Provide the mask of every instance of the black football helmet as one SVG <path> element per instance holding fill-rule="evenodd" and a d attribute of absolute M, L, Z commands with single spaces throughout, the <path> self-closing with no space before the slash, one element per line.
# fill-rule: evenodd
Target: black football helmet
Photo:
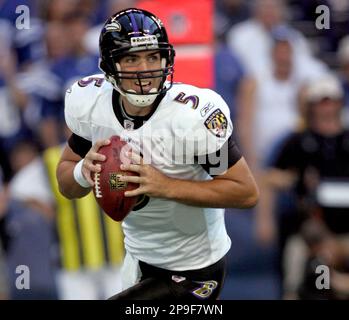
<path fill-rule="evenodd" d="M 136 106 L 143 107 L 151 105 L 155 100 L 158 95 L 164 93 L 171 88 L 173 82 L 174 62 L 175 52 L 172 45 L 169 43 L 167 33 L 161 21 L 151 13 L 140 9 L 131 8 L 119 12 L 111 16 L 105 23 L 101 32 L 99 42 L 100 56 L 99 67 L 104 73 L 106 78 L 114 87 L 121 94 L 127 98 L 129 102 Z M 161 69 L 135 72 L 126 71 L 122 71 L 118 62 L 121 58 L 131 52 L 144 51 L 147 50 L 154 50 L 159 51 L 161 58 Z M 145 78 L 161 78 L 161 82 L 158 88 L 153 88 L 145 94 L 142 89 L 141 80 Z M 134 79 L 138 80 L 141 89 L 141 93 L 136 93 L 136 91 L 123 89 L 121 83 L 121 79 Z"/>

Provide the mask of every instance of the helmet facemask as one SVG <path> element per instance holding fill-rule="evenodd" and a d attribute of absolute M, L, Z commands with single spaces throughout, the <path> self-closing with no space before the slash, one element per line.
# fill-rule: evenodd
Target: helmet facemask
<path fill-rule="evenodd" d="M 105 73 L 107 79 L 122 96 L 125 96 L 128 101 L 133 105 L 139 107 L 146 107 L 150 105 L 154 102 L 158 95 L 163 94 L 172 87 L 174 68 L 173 70 L 174 51 L 172 45 L 166 44 L 161 47 L 162 43 L 155 46 L 143 47 L 136 48 L 132 47 L 113 50 L 109 53 L 108 58 L 109 62 L 108 65 L 110 72 L 107 73 L 100 65 L 100 67 Z M 135 52 L 144 52 L 146 51 L 157 51 L 160 53 L 161 61 L 161 65 L 159 69 L 151 69 L 143 71 L 124 71 L 122 70 L 119 62 L 121 58 Z M 156 87 L 151 88 L 148 92 L 144 92 L 143 89 L 142 80 L 147 79 L 149 80 L 161 78 L 160 84 Z M 133 80 L 137 81 L 140 89 L 139 93 L 131 89 L 127 89 L 122 86 L 122 80 Z"/>

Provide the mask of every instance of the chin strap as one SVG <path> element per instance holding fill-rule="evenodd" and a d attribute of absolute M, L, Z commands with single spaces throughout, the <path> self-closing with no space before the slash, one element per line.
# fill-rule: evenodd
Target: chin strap
<path fill-rule="evenodd" d="M 140 107 L 146 107 L 152 104 L 156 100 L 157 96 L 157 94 L 142 95 L 136 94 L 123 93 L 123 94 L 130 103 L 135 106 Z M 153 88 L 148 92 L 152 93 L 156 93 L 157 92 L 157 88 Z M 130 92 L 134 92 L 136 93 L 137 92 L 133 90 L 129 90 Z"/>
<path fill-rule="evenodd" d="M 146 107 L 152 104 L 156 99 L 158 95 L 156 94 L 147 95 L 131 94 L 126 93 L 121 90 L 118 86 L 114 78 L 110 76 L 106 76 L 107 81 L 108 81 L 113 85 L 114 89 L 120 93 L 120 95 L 124 96 L 132 105 L 142 108 L 142 107 Z M 157 89 L 153 88 L 149 91 L 152 92 L 157 92 Z"/>

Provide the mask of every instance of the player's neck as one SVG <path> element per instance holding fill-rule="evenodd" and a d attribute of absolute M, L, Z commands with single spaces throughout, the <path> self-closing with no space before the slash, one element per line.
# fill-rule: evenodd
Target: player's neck
<path fill-rule="evenodd" d="M 133 116 L 145 116 L 149 114 L 152 110 L 152 105 L 145 107 L 140 107 L 142 108 L 133 105 L 126 99 L 122 97 L 121 98 L 121 102 L 124 109 L 127 113 L 128 115 Z"/>

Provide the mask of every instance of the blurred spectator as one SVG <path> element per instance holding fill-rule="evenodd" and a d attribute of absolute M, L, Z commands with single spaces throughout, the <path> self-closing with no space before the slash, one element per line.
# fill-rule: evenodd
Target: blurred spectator
<path fill-rule="evenodd" d="M 296 128 L 299 115 L 297 102 L 299 91 L 305 80 L 296 73 L 295 66 L 294 50 L 291 44 L 292 38 L 292 34 L 286 33 L 275 35 L 271 53 L 272 65 L 262 74 L 257 73 L 254 77 L 250 75 L 246 77 L 241 87 L 240 102 L 238 113 L 238 120 L 239 132 L 243 149 L 250 164 L 255 170 L 259 170 L 270 153 L 273 147 L 282 136 L 288 133 Z"/>
<path fill-rule="evenodd" d="M 286 24 L 286 17 L 288 12 L 288 8 L 283 0 L 253 0 L 252 13 L 252 18 L 233 26 L 227 37 L 228 44 L 241 60 L 247 71 L 253 74 L 263 74 L 264 70 L 269 70 L 272 63 L 270 53 L 272 42 L 271 32 L 276 28 Z M 289 33 L 292 33 L 292 44 L 295 62 L 294 66 L 297 68 L 297 73 L 306 73 L 310 75 L 322 69 L 322 65 L 311 56 L 307 42 L 303 35 L 294 29 L 288 26 Z"/>
<path fill-rule="evenodd" d="M 43 48 L 41 39 L 43 27 L 40 21 L 37 17 L 37 10 L 36 1 L 26 0 L 3 0 L 0 5 L 0 33 L 5 30 L 9 39 L 10 39 L 12 48 L 15 52 L 19 67 L 22 68 L 33 61 L 43 56 Z M 16 25 L 24 21 L 22 19 L 16 20 L 24 13 L 22 10 L 16 11 L 17 7 L 21 10 L 21 6 L 25 6 L 29 11 L 29 28 L 22 29 Z M 7 27 L 3 29 L 5 23 L 7 23 Z"/>
<path fill-rule="evenodd" d="M 16 173 L 9 184 L 9 198 L 10 200 L 5 218 L 5 224 L 6 232 L 9 238 L 6 252 L 8 271 L 10 283 L 10 295 L 11 299 L 55 299 L 57 298 L 51 252 L 53 241 L 53 209 L 50 195 L 47 189 L 35 178 L 41 169 L 37 148 L 31 141 L 23 141 L 16 145 L 11 154 L 11 162 Z M 28 266 L 30 274 L 30 289 L 21 289 L 16 286 L 16 280 L 18 276 L 15 269 L 21 265 Z"/>
<path fill-rule="evenodd" d="M 302 225 L 301 231 L 301 235 L 305 242 L 308 248 L 307 259 L 302 279 L 298 291 L 298 295 L 300 299 L 312 300 L 317 299 L 349 299 L 349 273 L 348 254 L 349 250 L 348 241 L 345 241 L 328 230 L 328 229 L 321 221 L 314 219 L 310 219 Z M 316 281 L 320 274 L 316 271 L 319 266 L 326 266 L 330 272 L 328 282 L 328 286 L 326 290 L 319 290 L 316 286 Z"/>
<path fill-rule="evenodd" d="M 84 15 L 90 17 L 90 20 L 93 25 L 97 25 L 104 22 L 106 19 L 107 10 L 108 2 L 110 2 L 110 0 L 79 0 L 78 3 L 78 7 L 80 12 Z M 132 7 L 132 2 L 129 2 L 129 7 Z M 118 0 L 118 2 L 122 2 L 122 0 Z"/>
<path fill-rule="evenodd" d="M 232 26 L 247 19 L 249 16 L 249 10 L 247 2 L 242 0 L 216 0 L 215 3 L 214 33 L 218 39 L 223 39 L 226 37 L 226 33 L 230 30 Z"/>
<path fill-rule="evenodd" d="M 12 175 L 12 171 L 8 156 L 3 146 L 2 145 L 1 146 L 2 142 L 0 138 L 0 171 L 4 172 L 3 173 L 3 180 L 6 184 L 9 181 Z"/>
<path fill-rule="evenodd" d="M 287 240 L 293 234 L 298 232 L 303 222 L 309 218 L 320 219 L 330 232 L 337 235 L 349 233 L 349 217 L 347 213 L 349 206 L 347 194 L 343 189 L 348 186 L 349 170 L 349 131 L 342 126 L 341 113 L 343 105 L 343 92 L 339 82 L 335 77 L 328 77 L 313 81 L 305 92 L 304 99 L 305 103 L 304 112 L 306 130 L 291 134 L 282 144 L 272 162 L 271 168 L 265 172 L 263 182 L 259 213 L 266 222 L 274 223 L 271 217 L 275 196 L 272 190 L 285 190 L 293 187 L 296 196 L 295 201 L 295 212 L 286 216 L 281 211 L 279 217 L 273 217 L 278 220 L 280 244 L 282 250 Z M 293 285 L 286 284 L 286 290 L 290 288 L 294 289 Z M 271 225 L 269 230 L 275 230 L 275 226 Z M 335 193 L 336 199 L 332 198 Z M 287 265 L 285 270 L 289 270 Z"/>
<path fill-rule="evenodd" d="M 261 184 L 259 173 L 265 165 L 276 145 L 287 135 L 292 131 L 296 130 L 300 123 L 299 103 L 298 102 L 300 91 L 305 84 L 307 79 L 303 74 L 296 73 L 294 47 L 292 46 L 293 32 L 288 32 L 290 29 L 281 28 L 281 30 L 275 29 L 271 34 L 273 41 L 271 54 L 272 66 L 262 74 L 257 73 L 254 77 L 246 77 L 241 86 L 240 101 L 237 124 L 239 128 L 240 139 L 242 147 L 251 166 L 256 173 L 257 183 Z M 260 244 L 268 246 L 273 245 L 275 240 L 275 228 L 271 217 L 259 213 L 259 211 L 265 212 L 262 201 L 256 208 L 256 214 L 255 229 L 257 240 Z"/>
<path fill-rule="evenodd" d="M 97 24 L 102 22 L 105 18 L 106 4 L 109 0 L 43 0 L 37 0 L 38 4 L 39 12 L 39 17 L 47 22 L 62 22 L 66 17 L 78 12 L 83 15 L 88 17 L 92 24 Z"/>
<path fill-rule="evenodd" d="M 215 77 L 215 88 L 216 92 L 220 94 L 224 99 L 229 106 L 231 118 L 234 124 L 236 120 L 237 108 L 237 97 L 242 80 L 245 74 L 243 67 L 238 59 L 229 49 L 224 42 L 216 42 L 215 49 L 214 63 Z"/>
<path fill-rule="evenodd" d="M 5 213 L 6 213 L 8 200 L 7 197 L 7 193 L 5 188 L 3 184 L 3 180 L 1 168 L 0 169 L 0 300 L 3 300 L 8 298 L 8 285 L 7 272 L 5 264 L 5 258 L 3 252 L 3 221 Z"/>
<path fill-rule="evenodd" d="M 70 50 L 70 42 L 67 43 L 67 39 L 69 32 L 64 24 L 59 22 L 51 22 L 47 24 L 46 29 L 45 39 L 46 47 L 46 57 L 48 60 L 48 62 L 53 62 L 65 57 L 69 54 Z"/>
<path fill-rule="evenodd" d="M 340 70 L 339 68 L 341 83 L 342 81 L 342 85 L 344 92 L 345 116 L 345 122 L 346 126 L 349 126 L 349 36 L 346 36 L 346 37 L 342 39 L 339 45 L 337 56 L 337 57 L 339 64 Z"/>
<path fill-rule="evenodd" d="M 65 42 L 66 49 L 61 41 L 62 46 L 58 49 L 65 52 L 68 48 L 68 55 L 56 60 L 52 59 L 50 66 L 50 74 L 47 81 L 51 81 L 53 94 L 51 96 L 43 95 L 41 101 L 41 115 L 42 119 L 41 128 L 41 137 L 45 147 L 58 145 L 61 142 L 64 130 L 64 96 L 65 92 L 74 81 L 89 74 L 99 73 L 98 64 L 98 57 L 87 53 L 84 43 L 84 37 L 90 26 L 88 18 L 77 13 L 64 18 L 64 29 L 59 27 L 54 31 L 58 33 L 58 38 L 62 39 L 64 33 L 69 40 Z M 48 34 L 48 43 L 50 43 L 55 33 Z"/>
<path fill-rule="evenodd" d="M 78 5 L 78 0 L 38 0 L 39 4 L 38 7 L 40 11 L 39 16 L 44 20 L 48 22 L 63 22 L 64 18 L 76 12 Z"/>
<path fill-rule="evenodd" d="M 27 95 L 28 101 L 26 108 L 23 111 L 23 118 L 25 123 L 31 130 L 36 140 L 45 145 L 48 138 L 45 137 L 45 122 L 42 122 L 43 114 L 43 101 L 59 100 L 61 95 L 61 83 L 59 78 L 53 74 L 50 70 L 51 65 L 64 58 L 69 54 L 71 49 L 70 42 L 65 41 L 68 35 L 67 27 L 62 22 L 51 22 L 46 25 L 44 41 L 46 49 L 45 52 L 45 58 L 33 62 L 25 71 L 19 72 L 16 79 L 18 87 Z"/>
<path fill-rule="evenodd" d="M 294 236 L 288 241 L 285 253 L 289 260 L 285 265 L 287 272 L 285 282 L 287 284 L 288 294 L 284 297 L 288 299 L 319 300 L 329 299 L 334 300 L 349 299 L 349 266 L 348 262 L 349 256 L 349 248 L 348 237 L 342 237 L 337 235 L 330 231 L 322 221 L 313 217 L 305 221 L 301 226 L 299 235 Z M 318 287 L 319 283 L 324 285 L 326 280 L 326 288 L 320 289 Z M 328 277 L 325 281 L 327 275 Z M 318 278 L 323 277 L 323 279 Z"/>
<path fill-rule="evenodd" d="M 2 247 L 0 247 L 0 289 L 0 300 L 7 300 L 9 296 L 8 295 L 8 286 L 7 271 L 5 265 L 4 257 L 2 249 Z M 0 244 L 1 246 L 1 242 Z"/>
<path fill-rule="evenodd" d="M 5 177 L 7 181 L 11 177 L 12 173 L 8 156 L 14 145 L 20 140 L 26 137 L 30 138 L 31 134 L 30 130 L 24 120 L 23 114 L 28 105 L 28 95 L 18 86 L 17 65 L 16 54 L 10 50 L 11 43 L 6 43 L 4 36 L 3 38 L 0 32 L 0 40 L 2 44 L 0 50 L 0 111 L 1 115 L 0 124 L 0 152 L 2 156 L 1 165 L 5 171 Z"/>
<path fill-rule="evenodd" d="M 21 118 L 21 111 L 27 106 L 28 98 L 26 94 L 18 87 L 16 79 L 17 68 L 16 67 L 16 55 L 8 48 L 2 46 L 0 54 L 0 97 L 1 101 L 0 105 L 2 117 L 0 129 L 0 136 L 7 139 L 16 138 L 16 136 L 21 134 L 22 125 Z"/>

